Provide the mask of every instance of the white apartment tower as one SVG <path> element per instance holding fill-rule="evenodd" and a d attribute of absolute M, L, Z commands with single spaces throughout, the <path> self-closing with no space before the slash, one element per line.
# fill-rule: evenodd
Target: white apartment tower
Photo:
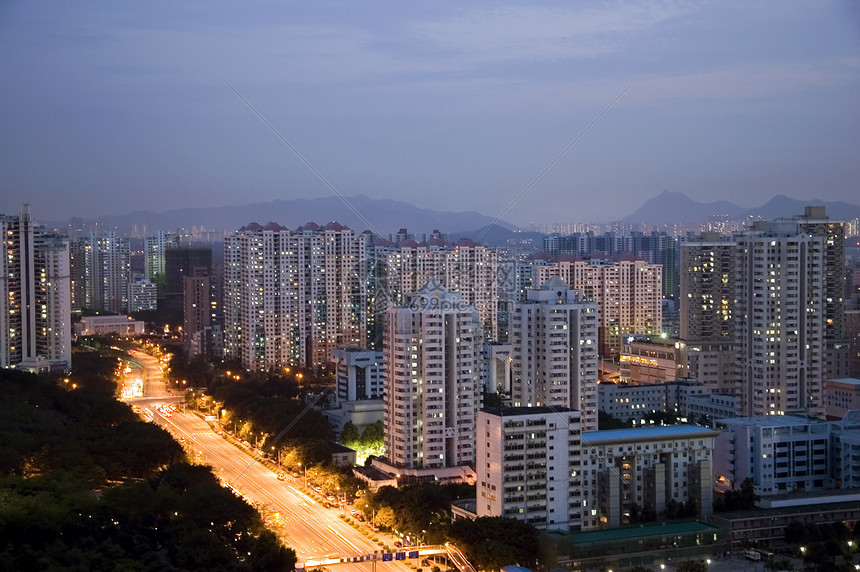
<path fill-rule="evenodd" d="M 393 466 L 411 469 L 440 469 L 472 464 L 475 460 L 475 425 L 477 412 L 482 404 L 482 387 L 480 371 L 482 340 L 482 329 L 477 309 L 465 304 L 461 293 L 451 292 L 438 282 L 430 281 L 414 294 L 407 296 L 406 305 L 388 309 L 384 339 L 384 414 L 386 458 Z"/>
<path fill-rule="evenodd" d="M 823 389 L 824 381 L 825 318 L 825 259 L 826 237 L 804 232 L 796 221 L 757 221 L 749 231 L 734 235 L 737 246 L 734 271 L 737 288 L 737 305 L 735 315 L 735 338 L 743 414 L 748 416 L 765 415 L 782 415 L 801 410 L 824 415 Z"/>
<path fill-rule="evenodd" d="M 598 307 L 596 303 L 584 301 L 581 291 L 573 290 L 559 277 L 553 276 L 541 285 L 540 289 L 527 291 L 527 301 L 516 306 L 511 323 L 511 333 L 513 376 L 511 399 L 514 406 L 558 406 L 580 411 L 583 431 L 597 431 L 598 401 L 597 389 L 598 375 Z"/>
<path fill-rule="evenodd" d="M 0 215 L 0 227 L 4 240 L 4 255 L 0 261 L 0 360 L 0 367 L 11 367 L 44 358 L 53 369 L 67 370 L 71 360 L 71 315 L 69 261 L 69 247 L 67 238 L 49 234 L 33 224 L 29 205 L 25 204 L 19 217 Z"/>
<path fill-rule="evenodd" d="M 340 223 L 332 222 L 324 227 L 309 223 L 292 231 L 275 223 L 247 225 L 225 241 L 225 274 L 224 309 L 226 329 L 225 350 L 228 356 L 241 360 L 244 366 L 253 369 L 272 369 L 288 364 L 309 366 L 327 363 L 330 350 L 340 347 L 364 347 L 367 341 L 366 332 L 367 295 L 365 289 L 366 276 L 365 239 Z"/>

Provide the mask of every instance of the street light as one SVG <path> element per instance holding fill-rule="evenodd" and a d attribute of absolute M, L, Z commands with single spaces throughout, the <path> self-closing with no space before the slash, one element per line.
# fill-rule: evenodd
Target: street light
<path fill-rule="evenodd" d="M 299 462 L 299 466 L 303 469 L 304 479 L 304 488 L 307 489 L 307 479 L 306 466 Z"/>
<path fill-rule="evenodd" d="M 271 446 L 271 450 L 274 451 L 276 451 L 277 462 L 279 470 L 280 470 L 281 466 L 280 455 L 278 450 L 277 452 L 275 446 Z"/>

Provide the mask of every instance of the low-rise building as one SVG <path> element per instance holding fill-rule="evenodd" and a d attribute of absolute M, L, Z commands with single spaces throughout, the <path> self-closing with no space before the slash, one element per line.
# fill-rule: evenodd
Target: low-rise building
<path fill-rule="evenodd" d="M 831 424 L 814 419 L 788 415 L 720 419 L 715 425 L 722 430 L 716 441 L 714 460 L 714 477 L 729 488 L 734 488 L 749 477 L 753 480 L 756 494 L 763 496 L 782 494 L 797 490 L 818 491 L 832 488 L 829 457 L 831 434 Z"/>
<path fill-rule="evenodd" d="M 685 342 L 675 339 L 667 339 L 657 336 L 634 335 L 625 337 L 619 357 L 621 376 L 622 381 L 643 385 L 650 384 L 662 384 L 686 377 L 686 361 Z"/>
<path fill-rule="evenodd" d="M 75 325 L 75 334 L 79 336 L 82 335 L 100 335 L 107 334 L 130 335 L 139 335 L 143 333 L 145 328 L 145 323 L 142 321 L 135 321 L 130 316 L 120 315 L 109 315 L 107 316 L 88 316 L 82 317 L 80 322 Z"/>
<path fill-rule="evenodd" d="M 600 410 L 622 421 L 639 420 L 651 413 L 666 413 L 679 416 L 689 415 L 688 404 L 691 400 L 708 396 L 708 389 L 694 380 L 686 380 L 652 385 L 642 385 L 620 384 L 603 382 L 598 385 L 598 401 Z"/>
<path fill-rule="evenodd" d="M 634 505 L 641 507 L 648 505 L 659 514 L 665 511 L 670 501 L 695 503 L 699 518 L 707 519 L 711 515 L 713 500 L 712 473 L 712 459 L 717 431 L 692 425 L 675 425 L 613 430 L 582 433 L 582 479 L 583 511 L 582 529 L 608 528 L 620 526 L 625 523 Z"/>
<path fill-rule="evenodd" d="M 336 380 L 336 399 L 338 403 L 371 399 L 382 399 L 384 385 L 382 376 L 383 352 L 368 349 L 356 348 L 339 348 L 330 351 L 330 362 L 335 370 Z"/>

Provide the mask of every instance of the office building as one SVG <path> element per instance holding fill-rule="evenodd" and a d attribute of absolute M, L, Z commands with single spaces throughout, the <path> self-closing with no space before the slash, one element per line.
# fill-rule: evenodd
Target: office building
<path fill-rule="evenodd" d="M 598 366 L 597 343 L 598 308 L 596 303 L 584 301 L 582 291 L 572 290 L 560 277 L 554 276 L 546 280 L 539 289 L 529 290 L 527 301 L 515 307 L 511 328 L 512 364 L 513 374 L 511 398 L 513 406 L 560 406 L 580 411 L 583 430 L 597 430 L 597 394 Z"/>
<path fill-rule="evenodd" d="M 842 419 L 849 411 L 856 410 L 860 410 L 860 379 L 854 378 L 843 378 L 839 379 L 832 379 L 826 380 L 824 392 L 825 404 L 825 419 L 836 420 Z"/>
<path fill-rule="evenodd" d="M 176 319 L 181 320 L 184 307 L 185 277 L 197 277 L 210 276 L 212 272 L 212 246 L 183 246 L 181 247 L 172 247 L 164 249 L 165 267 L 163 294 L 164 308 Z"/>
<path fill-rule="evenodd" d="M 717 437 L 714 461 L 714 476 L 729 489 L 736 488 L 747 478 L 753 479 L 756 494 L 764 496 L 783 494 L 797 490 L 810 491 L 832 489 L 829 457 L 831 425 L 827 423 L 791 415 L 779 415 L 723 419 L 716 422 L 722 433 Z"/>
<path fill-rule="evenodd" d="M 622 347 L 622 351 L 619 356 L 620 378 L 622 382 L 641 384 L 667 383 L 678 378 L 686 378 L 685 344 L 683 341 L 651 336 L 633 335 L 625 338 Z"/>
<path fill-rule="evenodd" d="M 198 354 L 207 355 L 213 355 L 212 330 L 212 296 L 209 275 L 200 276 L 185 276 L 184 284 L 183 302 L 184 306 L 183 317 L 183 341 L 186 355 L 191 356 Z"/>

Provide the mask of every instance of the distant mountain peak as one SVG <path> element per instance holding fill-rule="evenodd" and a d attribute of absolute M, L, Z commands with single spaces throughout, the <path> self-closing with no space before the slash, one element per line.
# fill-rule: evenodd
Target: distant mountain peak
<path fill-rule="evenodd" d="M 850 220 L 860 217 L 860 206 L 841 202 L 826 202 L 819 199 L 805 200 L 794 199 L 783 194 L 777 194 L 760 207 L 746 208 L 724 200 L 706 203 L 696 201 L 683 193 L 666 189 L 646 202 L 632 214 L 624 218 L 623 222 L 657 224 L 690 223 L 703 223 L 715 216 L 726 216 L 731 220 L 743 220 L 750 216 L 763 218 L 769 220 L 784 217 L 789 217 L 803 214 L 805 205 L 822 205 L 827 207 L 827 215 L 833 220 Z"/>

